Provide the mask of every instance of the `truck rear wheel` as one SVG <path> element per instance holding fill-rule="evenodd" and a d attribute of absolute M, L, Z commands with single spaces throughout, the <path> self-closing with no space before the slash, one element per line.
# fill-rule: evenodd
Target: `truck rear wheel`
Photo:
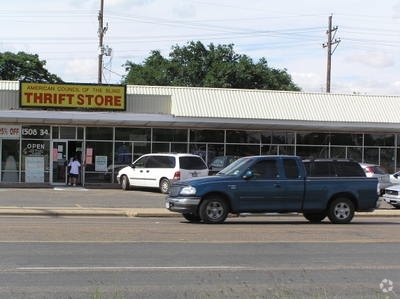
<path fill-rule="evenodd" d="M 228 214 L 228 205 L 224 199 L 218 196 L 215 196 L 204 199 L 200 206 L 199 211 L 200 217 L 204 223 L 211 224 L 216 224 L 224 222 Z"/>
<path fill-rule="evenodd" d="M 326 212 L 322 212 L 318 213 L 303 213 L 303 215 L 309 222 L 314 223 L 320 223 L 326 216 Z"/>
<path fill-rule="evenodd" d="M 345 224 L 350 222 L 354 216 L 354 214 L 355 208 L 353 203 L 350 199 L 343 197 L 336 199 L 332 201 L 329 207 L 328 213 L 328 217 L 332 223 L 339 224 Z"/>

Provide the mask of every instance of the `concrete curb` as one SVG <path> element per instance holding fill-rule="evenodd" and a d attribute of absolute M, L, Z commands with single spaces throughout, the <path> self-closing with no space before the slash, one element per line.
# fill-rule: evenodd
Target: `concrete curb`
<path fill-rule="evenodd" d="M 0 207 L 0 215 L 14 215 L 47 216 L 107 216 L 130 217 L 182 217 L 180 213 L 171 212 L 163 208 L 95 208 L 73 207 Z M 369 217 L 373 216 L 382 217 L 395 217 L 400 216 L 400 209 L 378 209 L 372 212 L 356 212 L 356 217 Z M 292 213 L 291 216 L 297 216 L 300 214 Z M 269 214 L 272 215 L 285 215 L 283 214 Z"/>
<path fill-rule="evenodd" d="M 138 208 L 133 209 L 127 208 L 94 208 L 72 207 L 0 207 L 0 215 L 15 215 L 58 216 L 108 216 L 131 217 L 172 217 L 181 216 L 177 213 L 174 213 L 162 208 Z"/>

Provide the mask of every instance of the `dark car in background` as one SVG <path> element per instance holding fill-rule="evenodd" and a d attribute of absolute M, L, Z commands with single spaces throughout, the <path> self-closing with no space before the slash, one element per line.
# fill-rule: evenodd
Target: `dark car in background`
<path fill-rule="evenodd" d="M 209 165 L 209 175 L 214 175 L 239 158 L 238 156 L 228 155 L 226 156 L 218 156 L 213 159 Z"/>

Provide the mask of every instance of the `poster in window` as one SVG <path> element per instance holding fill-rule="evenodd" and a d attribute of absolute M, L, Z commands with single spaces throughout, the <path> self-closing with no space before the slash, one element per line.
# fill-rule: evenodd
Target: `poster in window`
<path fill-rule="evenodd" d="M 95 156 L 95 171 L 100 171 L 102 172 L 107 171 L 107 156 Z"/>
<path fill-rule="evenodd" d="M 29 156 L 25 157 L 25 182 L 30 183 L 43 183 L 44 181 L 44 157 L 38 156 Z"/>

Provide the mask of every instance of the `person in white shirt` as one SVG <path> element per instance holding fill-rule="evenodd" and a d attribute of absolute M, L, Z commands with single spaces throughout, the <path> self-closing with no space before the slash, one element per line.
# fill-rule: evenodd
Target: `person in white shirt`
<path fill-rule="evenodd" d="M 81 165 L 77 158 L 78 157 L 74 157 L 72 162 L 71 162 L 67 165 L 70 167 L 69 176 L 70 179 L 69 184 L 70 185 L 76 186 L 79 175 L 79 173 Z"/>

